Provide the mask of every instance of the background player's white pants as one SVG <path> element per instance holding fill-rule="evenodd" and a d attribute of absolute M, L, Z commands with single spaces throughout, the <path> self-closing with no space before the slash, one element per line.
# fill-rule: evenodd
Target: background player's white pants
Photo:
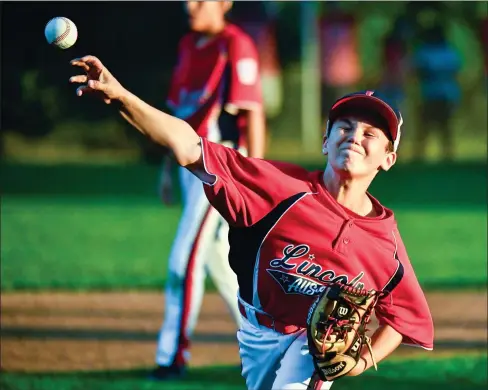
<path fill-rule="evenodd" d="M 175 362 L 181 365 L 186 363 L 189 358 L 189 340 L 193 332 L 200 309 L 204 291 L 204 284 L 206 273 L 210 274 L 214 283 L 227 304 L 238 326 L 241 318 L 237 305 L 237 297 L 238 285 L 236 276 L 229 266 L 228 257 L 229 248 L 228 239 L 228 225 L 213 207 L 211 207 L 204 193 L 202 182 L 185 168 L 179 168 L 180 180 L 184 205 L 176 236 L 171 251 L 169 261 L 169 271 L 165 296 L 165 316 L 163 324 L 160 330 L 156 356 L 156 364 L 164 366 L 168 366 Z"/>
<path fill-rule="evenodd" d="M 246 381 L 247 389 L 252 390 L 263 390 L 306 389 L 314 370 L 312 358 L 308 350 L 306 331 L 301 331 L 288 335 L 279 334 L 273 330 L 258 324 L 252 307 L 241 301 L 246 309 L 247 319 L 242 317 L 242 324 L 237 334 L 242 365 L 242 375 Z M 322 390 L 330 389 L 333 382 L 324 382 L 320 388 Z"/>

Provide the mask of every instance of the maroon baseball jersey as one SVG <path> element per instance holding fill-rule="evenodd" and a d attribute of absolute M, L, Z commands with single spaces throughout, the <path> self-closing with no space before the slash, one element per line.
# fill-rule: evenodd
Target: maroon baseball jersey
<path fill-rule="evenodd" d="M 229 24 L 220 34 L 209 39 L 199 34 L 191 32 L 182 38 L 179 45 L 179 60 L 174 72 L 167 103 L 176 116 L 188 122 L 201 137 L 208 138 L 214 142 L 227 141 L 233 141 L 241 145 L 245 145 L 245 135 L 242 130 L 246 124 L 239 114 L 239 109 L 252 109 L 261 104 L 261 90 L 259 74 L 257 51 L 251 38 L 235 25 Z"/>
<path fill-rule="evenodd" d="M 375 314 L 381 323 L 390 325 L 404 336 L 404 344 L 413 344 L 429 349 L 433 348 L 433 324 L 429 308 L 408 257 L 392 212 L 370 195 L 378 217 L 363 217 L 342 206 L 332 197 L 323 184 L 323 171 L 309 172 L 300 167 L 290 164 L 243 157 L 236 151 L 202 139 L 204 168 L 206 172 L 195 173 L 210 184 L 203 185 L 210 202 L 230 224 L 229 240 L 231 244 L 229 258 L 231 266 L 238 276 L 240 297 L 248 303 L 285 323 L 305 327 L 308 309 L 316 296 L 323 291 L 325 283 L 335 281 L 367 289 L 383 290 L 391 293 L 380 300 Z"/>

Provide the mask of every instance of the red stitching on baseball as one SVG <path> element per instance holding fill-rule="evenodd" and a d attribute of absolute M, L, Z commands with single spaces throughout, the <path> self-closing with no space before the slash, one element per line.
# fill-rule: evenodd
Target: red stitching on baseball
<path fill-rule="evenodd" d="M 54 43 L 58 43 L 68 36 L 68 35 L 70 31 L 70 24 L 68 20 L 66 18 L 62 17 L 60 18 L 65 21 L 67 27 L 66 28 L 65 32 L 62 34 L 57 38 L 52 42 Z"/>

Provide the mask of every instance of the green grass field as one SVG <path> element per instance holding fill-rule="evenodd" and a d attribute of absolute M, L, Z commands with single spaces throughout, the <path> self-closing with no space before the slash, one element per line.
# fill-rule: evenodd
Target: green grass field
<path fill-rule="evenodd" d="M 226 389 L 243 390 L 245 386 L 238 367 L 213 367 L 192 370 L 184 381 L 159 383 L 151 382 L 145 379 L 146 370 L 121 371 L 113 372 L 92 372 L 57 374 L 44 373 L 40 374 L 5 373 L 0 377 L 1 389 L 6 390 L 69 390 L 87 389 L 94 390 L 131 390 L 135 389 L 144 390 L 169 389 L 180 390 L 222 390 Z M 418 390 L 480 390 L 486 388 L 487 376 L 486 368 L 487 362 L 487 355 L 480 355 L 446 359 L 391 360 L 381 364 L 378 372 L 369 371 L 358 377 L 344 379 L 336 382 L 333 386 L 333 390 L 353 390 L 357 389 L 366 390 L 408 390 L 414 388 Z"/>
<path fill-rule="evenodd" d="M 1 245 L 1 282 L 3 291 L 22 289 L 160 289 L 164 286 L 167 270 L 167 259 L 181 210 L 180 206 L 165 207 L 160 204 L 155 194 L 156 171 L 149 167 L 50 167 L 23 167 L 15 166 L 4 169 L 2 177 L 3 183 Z M 403 237 L 420 281 L 427 288 L 445 288 L 486 287 L 487 273 L 486 173 L 482 164 L 449 166 L 429 165 L 398 166 L 394 174 L 380 175 L 372 190 L 373 194 L 395 210 Z"/>
<path fill-rule="evenodd" d="M 162 288 L 167 272 L 167 258 L 180 212 L 180 207 L 164 208 L 155 200 L 141 199 L 45 197 L 7 197 L 3 198 L 2 215 L 2 266 L 1 281 L 3 290 L 22 289 L 117 289 Z M 474 207 L 418 209 L 400 205 L 397 209 L 397 216 L 407 248 L 421 283 L 427 286 L 465 287 L 486 285 L 486 217 L 481 208 Z"/>

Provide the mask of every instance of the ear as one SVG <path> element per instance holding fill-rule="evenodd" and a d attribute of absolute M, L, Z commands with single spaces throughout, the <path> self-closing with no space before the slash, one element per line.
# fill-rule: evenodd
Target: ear
<path fill-rule="evenodd" d="M 322 153 L 325 157 L 328 153 L 327 144 L 327 135 L 324 134 L 323 139 L 322 149 Z"/>
<path fill-rule="evenodd" d="M 384 171 L 388 171 L 395 163 L 397 158 L 397 154 L 394 152 L 389 152 L 385 157 L 382 164 L 381 163 L 380 168 Z"/>

